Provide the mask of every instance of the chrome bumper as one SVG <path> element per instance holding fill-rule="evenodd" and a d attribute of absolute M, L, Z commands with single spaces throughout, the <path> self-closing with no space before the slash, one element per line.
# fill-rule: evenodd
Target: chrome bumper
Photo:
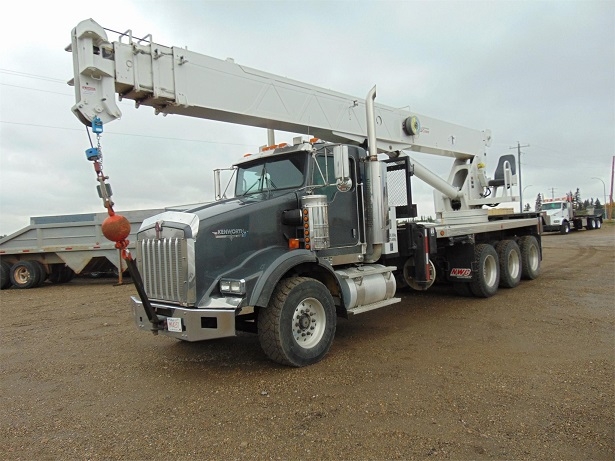
<path fill-rule="evenodd" d="M 159 333 L 185 341 L 198 341 L 226 337 L 235 336 L 235 318 L 237 308 L 231 305 L 227 308 L 209 308 L 203 309 L 193 308 L 189 309 L 175 306 L 164 305 L 152 302 L 154 308 L 161 323 Z M 152 326 L 148 319 L 142 302 L 138 297 L 131 296 L 133 317 L 138 328 L 147 331 L 152 331 Z M 182 332 L 168 331 L 167 322 L 168 318 L 177 318 L 181 319 Z"/>

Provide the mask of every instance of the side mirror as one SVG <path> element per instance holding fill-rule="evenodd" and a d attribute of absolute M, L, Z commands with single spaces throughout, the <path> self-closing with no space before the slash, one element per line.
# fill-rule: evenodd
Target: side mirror
<path fill-rule="evenodd" d="M 341 192 L 348 192 L 352 187 L 352 181 L 350 177 L 350 167 L 348 150 L 348 146 L 342 145 L 333 146 L 334 172 L 337 189 Z"/>

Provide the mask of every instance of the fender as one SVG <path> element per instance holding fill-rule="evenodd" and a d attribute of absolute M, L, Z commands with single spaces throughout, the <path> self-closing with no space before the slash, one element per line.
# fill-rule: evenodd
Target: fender
<path fill-rule="evenodd" d="M 316 264 L 331 273 L 339 285 L 339 281 L 331 266 L 321 263 L 319 259 L 313 253 L 308 250 L 294 250 L 281 255 L 273 261 L 264 271 L 257 281 L 251 294 L 249 300 L 248 305 L 257 306 L 266 306 L 277 284 L 286 273 L 293 268 L 301 264 L 308 263 Z"/>
<path fill-rule="evenodd" d="M 260 250 L 249 255 L 240 266 L 221 275 L 215 283 L 217 284 L 220 278 L 227 278 L 244 279 L 246 283 L 246 291 L 245 306 L 263 306 L 267 305 L 275 287 L 281 278 L 292 268 L 302 264 L 316 264 L 337 278 L 331 266 L 320 262 L 318 257 L 313 252 L 304 249 L 290 250 L 286 247 L 272 246 Z"/>

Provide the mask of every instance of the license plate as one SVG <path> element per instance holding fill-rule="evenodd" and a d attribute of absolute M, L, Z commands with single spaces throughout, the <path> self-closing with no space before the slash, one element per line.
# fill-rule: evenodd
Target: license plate
<path fill-rule="evenodd" d="M 182 332 L 182 323 L 181 318 L 167 318 L 167 327 L 168 331 L 173 332 Z"/>

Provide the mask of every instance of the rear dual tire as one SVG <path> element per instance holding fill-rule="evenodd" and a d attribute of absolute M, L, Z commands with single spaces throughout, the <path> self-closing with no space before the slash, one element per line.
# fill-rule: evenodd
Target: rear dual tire
<path fill-rule="evenodd" d="M 498 286 L 506 288 L 513 288 L 519 285 L 521 279 L 522 269 L 521 250 L 515 241 L 511 240 L 505 240 L 498 243 L 496 247 L 496 251 L 498 255 L 500 270 L 500 282 Z"/>
<path fill-rule="evenodd" d="M 1 261 L 1 273 L 0 288 L 3 290 L 8 288 L 11 286 L 10 273 L 11 265 L 5 261 Z"/>
<path fill-rule="evenodd" d="M 24 289 L 34 288 L 40 286 L 46 278 L 46 272 L 43 266 L 37 261 L 26 260 L 24 261 L 20 261 L 14 264 L 10 269 L 10 282 L 15 288 Z"/>
<path fill-rule="evenodd" d="M 51 273 L 49 276 L 50 283 L 59 284 L 66 283 L 73 279 L 75 275 L 74 271 L 69 267 L 63 264 L 56 264 L 52 266 Z"/>
<path fill-rule="evenodd" d="M 538 277 L 540 272 L 541 260 L 541 254 L 540 247 L 536 238 L 528 235 L 529 236 L 524 236 L 519 239 L 518 244 L 521 251 L 521 257 L 522 269 L 521 278 L 527 280 L 532 280 Z"/>
<path fill-rule="evenodd" d="M 474 265 L 477 269 L 473 274 L 473 278 L 469 285 L 474 296 L 486 298 L 493 296 L 497 292 L 500 281 L 500 267 L 498 255 L 494 247 L 488 244 L 479 244 L 475 246 L 474 255 Z"/>

